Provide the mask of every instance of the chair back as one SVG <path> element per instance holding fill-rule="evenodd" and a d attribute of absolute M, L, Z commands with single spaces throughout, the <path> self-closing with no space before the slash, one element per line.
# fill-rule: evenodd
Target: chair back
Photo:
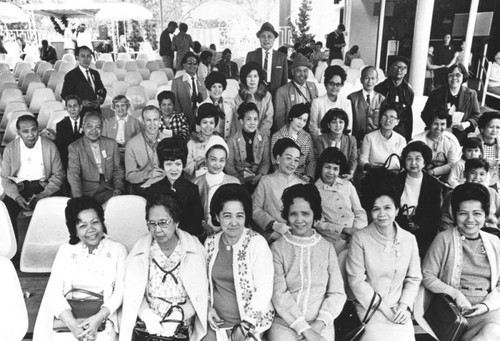
<path fill-rule="evenodd" d="M 5 257 L 9 259 L 13 258 L 17 251 L 17 243 L 13 228 L 9 214 L 5 205 L 2 200 L 0 202 L 0 236 L 2 236 L 0 239 L 0 257 Z"/>
<path fill-rule="evenodd" d="M 60 246 L 68 242 L 69 236 L 65 220 L 65 209 L 69 198 L 65 197 L 48 197 L 39 201 L 36 206 L 32 216 L 21 253 L 20 269 L 22 272 L 43 273 L 50 272 L 57 252 Z"/>
<path fill-rule="evenodd" d="M 122 195 L 113 197 L 107 202 L 105 209 L 104 214 L 108 235 L 110 238 L 125 245 L 128 249 L 130 251 L 137 240 L 148 231 L 146 224 L 146 214 L 145 209 L 147 200 L 142 197 L 134 195 Z"/>

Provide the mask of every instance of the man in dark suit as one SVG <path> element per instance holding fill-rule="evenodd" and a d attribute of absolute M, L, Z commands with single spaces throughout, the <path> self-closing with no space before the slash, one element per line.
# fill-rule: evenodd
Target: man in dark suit
<path fill-rule="evenodd" d="M 345 25 L 339 24 L 336 30 L 327 35 L 326 47 L 329 49 L 329 64 L 332 59 L 339 59 L 343 60 L 342 48 L 346 46 L 344 33 L 345 31 Z"/>
<path fill-rule="evenodd" d="M 65 98 L 66 106 L 66 110 L 70 115 L 56 124 L 56 138 L 55 142 L 60 154 L 64 170 L 66 170 L 68 165 L 68 146 L 73 142 L 82 136 L 82 119 L 81 112 L 82 108 L 81 99 L 76 95 L 69 95 Z"/>
<path fill-rule="evenodd" d="M 169 34 L 173 34 L 176 30 L 179 25 L 174 21 L 170 21 L 167 27 L 161 34 L 159 42 L 160 44 L 159 53 L 162 58 L 165 68 L 169 68 L 173 69 L 174 53 L 172 46 L 172 41 Z"/>
<path fill-rule="evenodd" d="M 248 53 L 246 59 L 246 63 L 255 62 L 262 68 L 266 77 L 265 81 L 268 83 L 268 89 L 273 96 L 275 92 L 280 86 L 285 85 L 288 81 L 288 69 L 287 56 L 284 54 L 273 49 L 274 42 L 278 35 L 271 23 L 265 22 L 257 33 L 261 46 L 262 47 Z"/>
<path fill-rule="evenodd" d="M 67 176 L 71 189 L 72 197 L 77 198 L 83 196 L 91 196 L 102 205 L 104 203 L 113 196 L 122 194 L 124 190 L 124 171 L 120 163 L 120 159 L 118 146 L 115 140 L 102 136 L 101 135 L 103 123 L 102 116 L 96 111 L 86 113 L 83 119 L 83 128 L 84 136 L 72 143 L 68 148 L 68 156 L 69 158 Z"/>
<path fill-rule="evenodd" d="M 79 65 L 75 68 L 67 73 L 65 77 L 61 94 L 61 98 L 66 98 L 67 95 L 73 94 L 79 96 L 82 101 L 83 108 L 82 113 L 89 111 L 100 111 L 100 106 L 104 101 L 107 92 L 101 80 L 99 73 L 95 70 L 89 68 L 92 58 L 92 52 L 90 48 L 86 46 L 82 46 L 78 48 L 77 57 Z"/>
<path fill-rule="evenodd" d="M 238 66 L 235 62 L 231 61 L 232 53 L 230 49 L 226 48 L 222 53 L 222 57 L 219 63 L 216 64 L 216 68 L 217 68 L 219 72 L 223 73 L 226 78 L 229 79 L 234 79 L 239 80 L 239 71 Z"/>
<path fill-rule="evenodd" d="M 57 53 L 54 47 L 49 45 L 47 40 L 42 40 L 42 46 L 40 49 L 40 58 L 41 60 L 46 61 L 54 65 L 57 60 L 58 60 Z"/>

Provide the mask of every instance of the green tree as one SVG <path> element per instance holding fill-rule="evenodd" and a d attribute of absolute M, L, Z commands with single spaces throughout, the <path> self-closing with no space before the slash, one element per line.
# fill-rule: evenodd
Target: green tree
<path fill-rule="evenodd" d="M 310 12 L 312 8 L 311 0 L 302 0 L 299 11 L 298 17 L 293 24 L 290 19 L 289 24 L 292 30 L 292 38 L 295 43 L 301 43 L 302 46 L 304 46 L 308 43 L 315 38 L 313 34 L 308 33 L 310 28 L 309 24 L 310 16 Z"/>

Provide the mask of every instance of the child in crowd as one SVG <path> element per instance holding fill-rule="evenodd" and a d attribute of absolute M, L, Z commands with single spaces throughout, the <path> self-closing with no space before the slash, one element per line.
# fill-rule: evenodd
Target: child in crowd
<path fill-rule="evenodd" d="M 234 127 L 233 118 L 235 117 L 236 105 L 234 99 L 222 97 L 223 93 L 227 86 L 227 82 L 223 73 L 216 71 L 209 73 L 205 80 L 205 85 L 209 95 L 203 103 L 211 103 L 215 105 L 219 114 L 219 122 L 216 128 L 217 133 L 226 140 L 234 133 Z"/>
<path fill-rule="evenodd" d="M 115 112 L 115 116 L 109 117 L 104 120 L 102 135 L 110 138 L 116 140 L 120 148 L 121 153 L 123 154 L 125 145 L 130 139 L 141 131 L 141 126 L 139 120 L 129 114 L 130 103 L 127 97 L 123 95 L 113 97 L 111 109 Z"/>
<path fill-rule="evenodd" d="M 483 158 L 488 162 L 490 167 L 489 171 L 490 177 L 488 185 L 498 191 L 499 173 L 499 167 L 498 163 L 500 156 L 500 141 L 499 137 L 500 127 L 500 112 L 494 111 L 486 112 L 481 115 L 478 121 L 478 127 L 480 131 L 480 135 L 478 136 L 482 142 Z"/>
<path fill-rule="evenodd" d="M 303 129 L 306 127 L 310 117 L 310 106 L 304 103 L 303 103 L 293 105 L 288 115 L 288 123 L 274 134 L 271 139 L 271 150 L 278 139 L 287 138 L 292 139 L 300 148 L 301 152 L 298 166 L 295 173 L 298 177 L 307 182 L 312 182 L 315 174 L 316 162 L 316 152 L 314 148 L 312 136 Z M 272 160 L 273 166 L 276 167 L 276 160 L 273 156 Z"/>
<path fill-rule="evenodd" d="M 356 190 L 350 181 L 343 179 L 342 175 L 349 171 L 347 165 L 347 160 L 344 154 L 336 147 L 328 147 L 321 154 L 318 160 L 316 174 L 316 180 L 315 184 L 320 193 L 323 213 L 321 221 L 316 222 L 315 226 L 318 233 L 334 245 L 337 254 L 347 248 L 347 242 L 355 231 L 368 225 L 366 212 L 362 207 Z M 353 139 L 354 147 L 357 142 Z"/>
<path fill-rule="evenodd" d="M 464 172 L 465 166 L 466 161 L 471 159 L 478 158 L 482 157 L 483 152 L 482 147 L 482 143 L 480 139 L 476 138 L 467 138 L 464 142 L 462 149 L 462 156 L 460 160 L 455 163 L 452 167 L 448 180 L 448 184 L 453 188 L 457 187 L 456 186 L 465 182 L 465 176 Z"/>
<path fill-rule="evenodd" d="M 171 91 L 163 91 L 157 95 L 157 99 L 159 104 L 161 115 L 160 133 L 163 138 L 174 137 L 179 137 L 185 140 L 189 139 L 189 127 L 186 119 L 183 113 L 176 113 L 175 108 L 176 101 L 175 94 Z"/>
<path fill-rule="evenodd" d="M 207 172 L 206 162 L 206 146 L 209 140 L 215 139 L 219 145 L 220 143 L 225 141 L 219 136 L 218 136 L 215 130 L 219 120 L 219 115 L 215 106 L 210 103 L 205 103 L 200 105 L 196 118 L 196 123 L 199 128 L 199 132 L 193 132 L 190 139 L 187 144 L 188 152 L 186 165 L 184 171 L 189 178 L 195 178 Z"/>
<path fill-rule="evenodd" d="M 275 172 L 262 177 L 253 195 L 253 219 L 264 236 L 269 242 L 278 239 L 290 229 L 284 224 L 285 222 L 281 215 L 282 204 L 281 199 L 284 190 L 289 187 L 296 184 L 302 184 L 307 183 L 294 174 L 299 164 L 301 151 L 300 147 L 291 139 L 287 138 L 282 138 L 277 141 L 272 150 L 273 156 L 277 161 L 277 168 Z"/>
<path fill-rule="evenodd" d="M 253 193 L 262 176 L 269 172 L 270 164 L 270 148 L 269 137 L 261 133 L 258 129 L 259 112 L 256 104 L 252 102 L 247 103 L 243 102 L 239 107 L 237 111 L 239 120 L 241 124 L 241 128 L 232 136 L 228 140 L 229 154 L 226 166 L 226 172 L 231 175 L 237 177 L 245 186 L 250 193 Z"/>
<path fill-rule="evenodd" d="M 315 144 L 316 148 L 316 153 L 319 155 L 326 149 L 330 147 L 337 147 L 345 156 L 347 160 L 347 171 L 340 176 L 345 179 L 352 179 L 358 163 L 357 160 L 358 156 L 357 143 L 355 138 L 349 134 L 348 126 L 349 124 L 349 119 L 347 113 L 343 110 L 339 108 L 334 108 L 327 111 L 320 124 L 322 134 L 316 138 Z"/>
<path fill-rule="evenodd" d="M 206 146 L 206 162 L 207 172 L 204 174 L 197 177 L 193 180 L 194 184 L 198 186 L 199 193 L 204 211 L 204 220 L 202 224 L 204 231 L 208 235 L 219 232 L 220 228 L 216 228 L 211 222 L 210 207 L 210 203 L 214 193 L 222 185 L 232 183 L 240 184 L 239 180 L 236 178 L 223 172 L 226 162 L 228 154 L 228 145 L 223 141 L 210 140 Z"/>
<path fill-rule="evenodd" d="M 465 172 L 466 182 L 471 183 L 478 183 L 487 187 L 490 194 L 490 213 L 485 222 L 484 227 L 492 227 L 496 228 L 498 224 L 498 219 L 500 216 L 500 196 L 496 190 L 488 186 L 488 181 L 489 163 L 483 158 L 469 159 L 465 163 Z M 451 197 L 453 192 L 450 192 L 444 199 L 441 211 L 441 219 L 439 227 L 440 231 L 446 230 L 455 227 L 455 219 L 453 218 L 451 206 Z"/>

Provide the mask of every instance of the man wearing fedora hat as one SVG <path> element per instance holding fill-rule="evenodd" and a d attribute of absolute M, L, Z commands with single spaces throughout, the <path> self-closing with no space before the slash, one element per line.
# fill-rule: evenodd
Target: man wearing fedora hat
<path fill-rule="evenodd" d="M 288 122 L 288 113 L 294 104 L 305 103 L 310 104 L 314 98 L 318 98 L 318 91 L 315 83 L 307 81 L 308 75 L 312 66 L 310 62 L 306 57 L 299 53 L 298 53 L 294 59 L 291 67 L 292 81 L 278 88 L 274 97 L 274 122 L 276 130 L 278 130 Z"/>
<path fill-rule="evenodd" d="M 413 119 L 412 106 L 414 98 L 414 93 L 409 83 L 405 79 L 409 65 L 409 59 L 403 56 L 395 56 L 391 63 L 388 72 L 388 78 L 382 82 L 375 86 L 374 90 L 384 96 L 386 103 L 396 105 L 399 109 L 399 117 L 400 117 L 398 126 L 393 130 L 405 137 L 408 142 L 412 139 Z"/>
<path fill-rule="evenodd" d="M 248 53 L 246 59 L 246 63 L 255 62 L 263 69 L 265 75 L 269 90 L 273 96 L 275 92 L 280 86 L 285 85 L 288 81 L 288 71 L 287 56 L 284 54 L 273 49 L 274 42 L 278 35 L 271 23 L 265 22 L 257 33 L 257 37 L 259 38 L 261 47 Z"/>

